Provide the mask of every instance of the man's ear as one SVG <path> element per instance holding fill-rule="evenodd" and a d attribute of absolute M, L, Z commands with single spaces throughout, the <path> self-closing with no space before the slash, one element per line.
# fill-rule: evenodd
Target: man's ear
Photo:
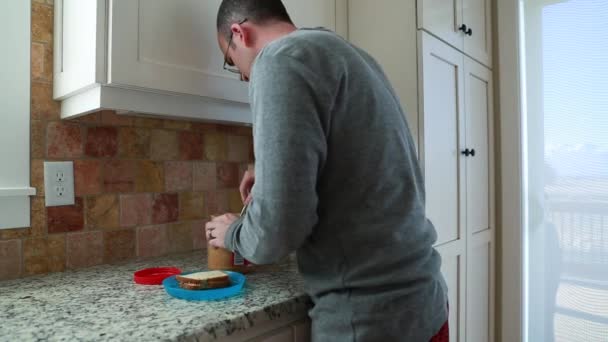
<path fill-rule="evenodd" d="M 237 24 L 233 24 L 231 28 L 233 36 L 234 41 L 239 40 L 240 44 L 246 47 L 251 47 L 253 43 L 253 33 L 251 27 Z"/>

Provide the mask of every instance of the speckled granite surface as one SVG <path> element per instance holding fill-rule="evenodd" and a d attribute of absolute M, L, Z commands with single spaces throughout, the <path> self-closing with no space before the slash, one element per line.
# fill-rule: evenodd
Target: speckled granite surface
<path fill-rule="evenodd" d="M 0 341 L 28 341 L 32 340 L 75 341 L 79 340 L 138 341 L 168 340 L 181 341 L 213 341 L 262 323 L 289 314 L 305 313 L 310 306 L 310 299 L 302 292 L 302 282 L 292 261 L 248 274 L 245 288 L 239 296 L 215 302 L 189 302 L 170 297 L 161 286 L 144 286 L 135 284 L 131 278 L 134 271 L 148 267 L 177 266 L 185 272 L 203 270 L 207 267 L 202 251 L 190 254 L 133 262 L 121 265 L 100 266 L 88 269 L 10 281 L 0 282 Z"/>

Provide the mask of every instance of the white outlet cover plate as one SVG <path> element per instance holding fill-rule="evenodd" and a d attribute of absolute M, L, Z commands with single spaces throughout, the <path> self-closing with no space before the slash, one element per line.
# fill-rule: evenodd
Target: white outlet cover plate
<path fill-rule="evenodd" d="M 45 203 L 46 207 L 62 206 L 75 204 L 73 162 L 45 162 L 44 165 L 45 193 Z"/>

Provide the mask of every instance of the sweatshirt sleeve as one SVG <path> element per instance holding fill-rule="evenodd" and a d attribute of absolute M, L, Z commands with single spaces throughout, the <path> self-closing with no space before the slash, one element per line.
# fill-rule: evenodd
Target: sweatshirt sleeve
<path fill-rule="evenodd" d="M 327 111 L 329 100 L 324 84 L 319 77 L 300 61 L 290 56 L 280 55 L 261 55 L 255 63 L 252 75 L 250 94 L 254 123 L 255 181 L 252 191 L 253 199 L 244 215 L 230 227 L 225 240 L 226 247 L 256 264 L 267 264 L 276 262 L 301 246 L 310 235 L 318 220 L 317 211 L 318 201 L 317 182 L 326 157 L 327 149 L 326 135 L 322 118 Z"/>

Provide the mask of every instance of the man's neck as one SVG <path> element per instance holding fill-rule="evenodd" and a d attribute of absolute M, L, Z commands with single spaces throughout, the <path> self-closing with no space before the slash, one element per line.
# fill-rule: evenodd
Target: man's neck
<path fill-rule="evenodd" d="M 266 26 L 259 32 L 257 41 L 256 42 L 256 48 L 258 53 L 267 45 L 297 30 L 297 28 L 292 24 L 284 22 L 278 22 Z"/>

